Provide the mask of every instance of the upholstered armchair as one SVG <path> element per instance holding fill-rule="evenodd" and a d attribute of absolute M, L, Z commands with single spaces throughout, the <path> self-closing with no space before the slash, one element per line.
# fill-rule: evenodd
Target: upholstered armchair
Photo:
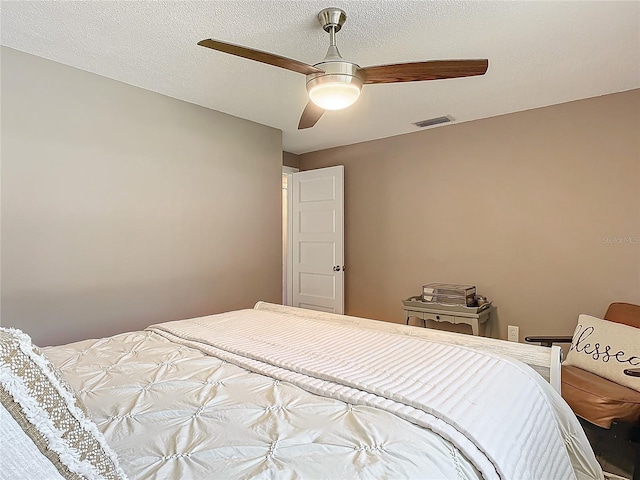
<path fill-rule="evenodd" d="M 631 432 L 633 442 L 639 442 L 640 420 L 640 390 L 634 387 L 634 381 L 622 381 L 625 385 L 592 372 L 565 360 L 561 370 L 561 395 L 579 418 L 605 429 L 610 429 L 613 422 L 629 422 L 634 425 Z M 640 306 L 626 303 L 612 303 L 604 316 L 604 320 L 640 329 Z M 626 360 L 629 368 L 624 368 L 623 372 L 629 379 L 640 377 L 639 358 L 634 356 L 629 361 L 629 352 L 625 356 L 619 355 L 619 360 Z M 529 336 L 524 339 L 528 342 L 535 342 L 549 347 L 554 343 L 572 342 L 572 337 L 557 337 Z M 605 347 L 598 344 L 595 338 L 588 339 L 583 335 L 583 354 L 585 345 L 590 352 L 599 347 L 599 352 L 594 353 L 591 357 L 605 351 Z M 633 480 L 640 480 L 640 449 L 637 445 L 637 450 Z M 620 361 L 615 359 L 616 349 L 609 351 L 613 363 Z M 640 343 L 633 339 L 638 348 L 633 347 L 635 352 L 640 351 Z M 580 346 L 576 347 L 575 339 L 571 350 L 579 350 Z M 574 336 L 579 340 L 580 326 Z M 640 378 L 636 384 L 640 386 Z M 611 359 L 607 357 L 607 362 Z"/>

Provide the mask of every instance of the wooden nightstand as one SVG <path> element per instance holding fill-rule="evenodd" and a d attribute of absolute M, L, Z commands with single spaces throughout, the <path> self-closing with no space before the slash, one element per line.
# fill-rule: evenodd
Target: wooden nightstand
<path fill-rule="evenodd" d="M 415 317 L 421 319 L 425 328 L 428 320 L 439 322 L 448 322 L 454 324 L 465 324 L 471 326 L 473 335 L 478 336 L 480 324 L 484 324 L 490 319 L 493 306 L 487 308 L 478 312 L 473 312 L 474 309 L 468 308 L 469 312 L 464 312 L 438 308 L 438 305 L 428 306 L 414 306 L 404 305 L 404 312 L 406 319 L 406 323 L 408 326 L 410 317 Z M 487 323 L 485 327 L 485 336 L 489 336 L 491 324 Z"/>

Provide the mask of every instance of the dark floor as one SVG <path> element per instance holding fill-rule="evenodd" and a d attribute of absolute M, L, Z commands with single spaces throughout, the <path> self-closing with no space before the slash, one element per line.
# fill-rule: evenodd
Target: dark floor
<path fill-rule="evenodd" d="M 598 460 L 604 471 L 612 473 L 630 479 L 632 478 L 637 449 L 640 449 L 640 444 L 629 441 L 634 432 L 629 424 L 613 424 L 611 430 L 606 430 L 579 419 L 585 431 Z"/>

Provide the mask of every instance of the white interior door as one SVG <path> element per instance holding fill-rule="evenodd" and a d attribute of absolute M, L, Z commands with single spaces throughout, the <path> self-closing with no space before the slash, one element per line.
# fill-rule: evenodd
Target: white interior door
<path fill-rule="evenodd" d="M 344 197 L 344 166 L 337 166 L 328 168 L 300 172 L 292 175 L 292 230 L 291 234 L 292 254 L 292 305 L 298 307 L 344 314 L 344 230 L 343 219 Z"/>

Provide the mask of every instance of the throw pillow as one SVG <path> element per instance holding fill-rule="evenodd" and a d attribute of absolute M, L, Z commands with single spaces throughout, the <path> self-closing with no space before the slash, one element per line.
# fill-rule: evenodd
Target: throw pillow
<path fill-rule="evenodd" d="M 633 368 L 640 368 L 640 329 L 622 324 L 611 322 L 584 314 L 579 316 L 578 323 L 573 336 L 572 343 L 563 365 L 572 365 L 638 391 L 640 391 L 640 378 L 625 375 L 623 370 Z"/>

